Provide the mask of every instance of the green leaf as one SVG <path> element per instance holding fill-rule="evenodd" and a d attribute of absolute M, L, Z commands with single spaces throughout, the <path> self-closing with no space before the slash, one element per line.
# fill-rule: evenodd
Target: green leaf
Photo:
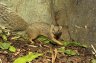
<path fill-rule="evenodd" d="M 7 41 L 7 36 L 3 34 L 2 36 L 3 40 Z"/>
<path fill-rule="evenodd" d="M 8 49 L 9 48 L 11 44 L 9 43 L 0 43 L 0 48 L 3 49 Z"/>
<path fill-rule="evenodd" d="M 27 62 L 29 62 L 40 56 L 44 55 L 42 54 L 29 52 L 29 54 L 25 57 L 27 60 Z"/>
<path fill-rule="evenodd" d="M 77 53 L 73 50 L 65 50 L 65 52 L 64 53 L 68 55 L 76 55 Z"/>
<path fill-rule="evenodd" d="M 62 41 L 62 42 L 64 46 L 67 46 L 71 43 L 67 42 Z"/>
<path fill-rule="evenodd" d="M 91 61 L 92 63 L 96 63 L 96 59 L 92 59 Z"/>
<path fill-rule="evenodd" d="M 9 49 L 9 51 L 14 52 L 16 52 L 16 48 L 12 46 L 10 46 Z"/>
<path fill-rule="evenodd" d="M 21 37 L 19 36 L 15 36 L 10 39 L 14 40 L 17 40 Z"/>
<path fill-rule="evenodd" d="M 44 44 L 48 44 L 53 41 L 44 36 L 41 35 L 36 39 L 44 43 Z"/>
<path fill-rule="evenodd" d="M 80 46 L 82 45 L 78 42 L 63 42 L 64 46 Z"/>
<path fill-rule="evenodd" d="M 26 58 L 22 57 L 20 57 L 16 59 L 13 63 L 26 63 Z"/>
<path fill-rule="evenodd" d="M 81 46 L 83 47 L 88 48 L 88 46 L 84 44 L 84 45 Z"/>
<path fill-rule="evenodd" d="M 42 54 L 29 52 L 29 54 L 25 56 L 17 58 L 13 63 L 24 63 L 29 62 L 35 59 L 35 58 L 39 58 L 37 57 L 44 55 Z"/>
<path fill-rule="evenodd" d="M 59 49 L 58 47 L 58 52 L 64 52 L 65 51 L 65 47 L 60 47 Z"/>
<path fill-rule="evenodd" d="M 87 48 L 87 45 L 83 45 L 78 42 L 66 42 L 62 41 L 62 42 L 65 47 L 68 46 L 78 46 Z"/>

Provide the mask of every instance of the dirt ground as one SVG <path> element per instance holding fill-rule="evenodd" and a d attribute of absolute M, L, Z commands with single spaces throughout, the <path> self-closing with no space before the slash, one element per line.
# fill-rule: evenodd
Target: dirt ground
<path fill-rule="evenodd" d="M 93 55 L 90 48 L 83 47 L 79 46 L 68 46 L 64 47 L 66 51 L 68 49 L 74 50 L 80 55 L 69 55 L 63 52 L 58 51 L 59 47 L 60 48 L 64 46 L 59 46 L 55 44 L 50 43 L 48 44 L 44 44 L 44 43 L 37 40 L 34 40 L 34 43 L 28 42 L 30 41 L 20 39 L 16 40 L 9 39 L 13 36 L 10 37 L 9 35 L 8 40 L 10 42 L 12 43 L 10 44 L 16 48 L 16 52 L 13 53 L 7 50 L 4 50 L 0 49 L 0 61 L 2 61 L 2 63 L 13 63 L 13 61 L 17 58 L 28 54 L 28 52 L 34 52 L 43 53 L 43 56 L 41 56 L 35 59 L 31 62 L 29 63 L 91 63 L 91 61 L 93 57 Z M 0 39 L 1 42 L 2 38 L 2 36 Z"/>

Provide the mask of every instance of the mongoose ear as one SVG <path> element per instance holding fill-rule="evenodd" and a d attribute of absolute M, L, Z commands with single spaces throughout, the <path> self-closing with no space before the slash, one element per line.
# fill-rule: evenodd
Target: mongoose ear
<path fill-rule="evenodd" d="M 59 26 L 59 29 L 62 30 L 62 26 Z"/>
<path fill-rule="evenodd" d="M 54 27 L 54 25 L 51 25 L 51 29 L 55 28 Z"/>
<path fill-rule="evenodd" d="M 50 31 L 52 32 L 54 28 L 54 25 L 51 25 Z"/>

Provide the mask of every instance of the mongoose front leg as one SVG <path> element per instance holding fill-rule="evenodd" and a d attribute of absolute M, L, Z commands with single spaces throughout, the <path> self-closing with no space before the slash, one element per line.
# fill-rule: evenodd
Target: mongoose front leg
<path fill-rule="evenodd" d="M 31 39 L 28 40 L 32 43 L 33 43 L 35 42 Z"/>
<path fill-rule="evenodd" d="M 52 40 L 58 44 L 59 45 L 63 45 L 61 42 L 55 39 L 53 34 L 51 34 Z"/>
<path fill-rule="evenodd" d="M 59 45 L 63 45 L 61 42 L 55 39 L 55 36 L 52 31 L 53 31 L 54 25 L 51 25 L 50 31 L 50 35 L 52 40 Z"/>

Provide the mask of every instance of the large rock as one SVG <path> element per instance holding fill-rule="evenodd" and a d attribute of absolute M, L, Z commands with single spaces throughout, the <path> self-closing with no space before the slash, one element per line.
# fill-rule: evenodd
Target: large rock
<path fill-rule="evenodd" d="M 55 0 L 55 10 L 57 22 L 60 24 L 58 25 L 67 26 L 69 27 L 69 31 L 70 35 L 69 38 L 71 37 L 73 40 L 78 41 L 84 44 L 84 43 L 86 44 L 90 44 L 88 45 L 93 44 L 94 44 L 95 47 L 96 45 L 96 0 Z"/>
<path fill-rule="evenodd" d="M 73 1 L 69 0 L 71 1 L 66 3 L 67 8 L 67 12 L 69 13 L 67 13 L 69 21 L 68 23 L 69 29 L 71 36 L 75 41 L 79 41 L 83 43 L 86 43 L 90 45 L 90 44 L 94 44 L 96 47 L 96 3 L 95 5 L 96 1 L 96 0 L 71 0 Z"/>
<path fill-rule="evenodd" d="M 45 22 L 50 24 L 55 22 L 53 22 L 54 20 L 54 16 L 53 11 L 51 5 L 52 7 L 52 1 L 50 0 L 0 0 L 0 2 L 7 4 L 7 6 L 16 12 L 26 21 L 30 24 L 36 22 Z"/>

